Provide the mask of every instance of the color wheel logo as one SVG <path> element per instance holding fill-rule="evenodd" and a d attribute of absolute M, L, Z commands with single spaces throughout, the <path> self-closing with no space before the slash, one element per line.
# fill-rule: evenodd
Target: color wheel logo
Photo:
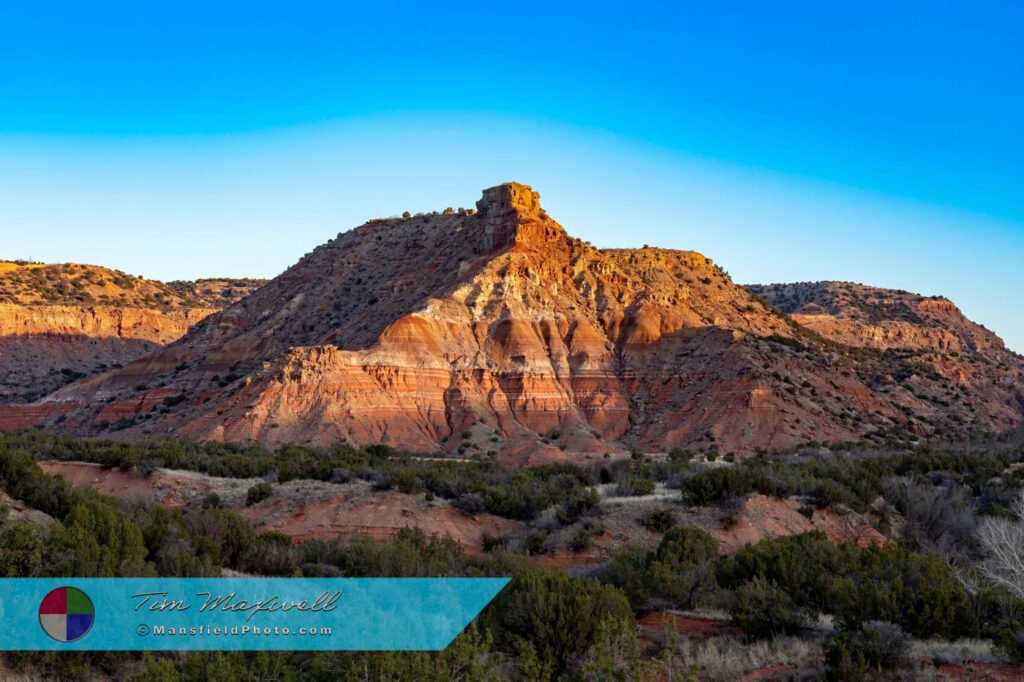
<path fill-rule="evenodd" d="M 73 587 L 60 587 L 49 592 L 42 601 L 39 608 L 39 621 L 44 632 L 54 640 L 66 643 L 82 639 L 90 631 L 95 619 L 95 610 L 90 598 L 82 591 Z"/>

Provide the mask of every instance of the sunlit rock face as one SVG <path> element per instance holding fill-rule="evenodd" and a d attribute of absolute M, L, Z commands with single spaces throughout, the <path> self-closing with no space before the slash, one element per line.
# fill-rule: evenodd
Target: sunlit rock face
<path fill-rule="evenodd" d="M 784 313 L 732 279 L 708 258 L 695 252 L 652 248 L 599 250 L 569 234 L 542 209 L 538 194 L 528 186 L 510 183 L 484 190 L 475 210 L 371 221 L 319 246 L 286 272 L 231 307 L 201 320 L 182 339 L 118 370 L 84 379 L 48 396 L 39 404 L 62 414 L 59 420 L 35 413 L 49 428 L 129 438 L 171 434 L 241 442 L 384 443 L 425 452 L 456 452 L 527 464 L 622 452 L 633 447 L 652 452 L 684 447 L 744 453 L 803 442 L 852 440 L 894 431 L 925 435 L 950 427 L 1007 429 L 1021 423 L 1022 362 L 990 334 L 967 343 L 971 356 L 988 358 L 985 370 L 950 357 L 938 342 L 914 352 L 885 354 L 871 331 L 826 328 Z M 970 382 L 970 390 L 951 398 L 943 391 L 959 380 Z"/>

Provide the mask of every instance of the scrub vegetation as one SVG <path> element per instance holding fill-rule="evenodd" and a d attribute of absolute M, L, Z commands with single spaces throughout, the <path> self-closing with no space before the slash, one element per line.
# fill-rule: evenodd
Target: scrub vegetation
<path fill-rule="evenodd" d="M 394 680 L 572 680 L 647 679 L 661 675 L 721 679 L 783 658 L 811 674 L 839 680 L 876 679 L 881 671 L 911 670 L 914 650 L 929 642 L 982 642 L 990 661 L 1024 662 L 1024 577 L 1007 557 L 1024 532 L 1024 506 L 1020 503 L 1022 447 L 1016 436 L 895 451 L 840 448 L 767 453 L 733 464 L 700 462 L 683 451 L 656 460 L 645 456 L 587 467 L 564 464 L 512 471 L 487 462 L 430 461 L 383 447 L 263 448 L 172 441 L 137 444 L 79 440 L 25 432 L 0 436 L 0 483 L 9 498 L 52 518 L 45 522 L 11 516 L 0 522 L 0 574 L 7 576 L 216 576 L 226 569 L 267 576 L 512 576 L 512 583 L 445 652 L 103 653 L 7 653 L 4 666 L 44 677 L 69 679 L 210 680 L 383 679 Z M 39 459 L 86 461 L 145 472 L 159 466 L 265 480 L 247 492 L 253 505 L 274 492 L 272 482 L 304 477 L 331 480 L 366 479 L 379 488 L 441 496 L 466 513 L 488 512 L 516 520 L 554 517 L 559 525 L 591 528 L 602 514 L 600 488 L 627 499 L 657 488 L 676 491 L 673 506 L 643 515 L 637 523 L 661 535 L 655 548 L 630 543 L 613 550 L 598 568 L 579 575 L 539 565 L 527 551 L 494 540 L 483 553 L 470 557 L 456 541 L 409 528 L 382 542 L 359 536 L 296 543 L 281 533 L 258 531 L 213 495 L 194 508 L 173 510 L 157 505 L 119 501 L 42 473 Z M 819 531 L 764 540 L 726 556 L 715 538 L 702 529 L 678 524 L 676 510 L 696 505 L 727 505 L 751 493 L 800 498 L 807 507 L 872 510 L 892 541 L 882 545 L 836 544 Z M 682 641 L 674 630 L 652 640 L 638 637 L 638 622 L 657 614 L 696 613 L 721 614 L 738 639 L 735 656 L 727 657 L 725 640 Z"/>

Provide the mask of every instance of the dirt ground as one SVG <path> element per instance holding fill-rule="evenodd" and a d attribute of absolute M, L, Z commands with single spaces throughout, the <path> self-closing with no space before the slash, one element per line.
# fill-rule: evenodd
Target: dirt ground
<path fill-rule="evenodd" d="M 270 498 L 249 507 L 245 503 L 248 488 L 261 480 L 221 478 L 186 471 L 159 469 L 147 476 L 139 472 L 108 469 L 90 463 L 49 461 L 39 463 L 45 473 L 60 475 L 74 485 L 88 486 L 104 494 L 120 499 L 159 503 L 172 508 L 184 508 L 200 504 L 203 498 L 213 491 L 219 495 L 224 506 L 234 509 L 247 518 L 258 531 L 280 531 L 301 542 L 310 539 L 348 538 L 356 533 L 379 539 L 389 537 L 406 527 L 418 527 L 428 534 L 449 535 L 460 543 L 470 555 L 482 551 L 484 535 L 500 536 L 513 531 L 519 523 L 484 513 L 470 517 L 458 512 L 442 499 L 428 501 L 424 495 L 408 495 L 392 491 L 374 492 L 369 483 L 362 481 L 338 484 L 304 480 L 275 484 Z"/>

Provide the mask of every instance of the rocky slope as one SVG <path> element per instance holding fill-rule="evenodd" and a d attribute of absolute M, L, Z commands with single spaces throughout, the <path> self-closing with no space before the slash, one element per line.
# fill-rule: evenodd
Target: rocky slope
<path fill-rule="evenodd" d="M 657 249 L 599 250 L 570 236 L 542 210 L 536 192 L 513 183 L 487 189 L 473 211 L 371 221 L 317 248 L 277 278 L 232 306 L 197 323 L 184 338 L 120 369 L 84 379 L 45 398 L 32 416 L 55 428 L 136 438 L 158 433 L 234 441 L 387 443 L 416 450 L 505 455 L 509 461 L 530 462 L 629 449 L 664 450 L 679 446 L 742 452 L 812 440 L 831 441 L 973 429 L 1006 429 L 1022 422 L 1024 364 L 995 341 L 963 362 L 939 351 L 897 350 L 806 327 L 732 280 L 709 259 L 694 252 Z"/>
<path fill-rule="evenodd" d="M 194 323 L 257 288 L 257 280 L 230 281 L 226 280 L 175 283 L 175 287 L 95 266 L 75 264 L 48 265 L 33 263 L 0 262 L 0 403 L 21 402 L 37 399 L 78 378 L 121 365 L 146 355 L 182 336 Z"/>
<path fill-rule="evenodd" d="M 941 297 L 928 297 L 903 291 L 889 290 L 845 282 L 816 282 L 806 283 L 756 285 L 749 288 L 807 328 L 841 343 L 884 350 L 907 349 L 929 352 L 978 354 L 1007 361 L 1012 355 L 994 333 L 966 318 L 951 300 Z"/>

